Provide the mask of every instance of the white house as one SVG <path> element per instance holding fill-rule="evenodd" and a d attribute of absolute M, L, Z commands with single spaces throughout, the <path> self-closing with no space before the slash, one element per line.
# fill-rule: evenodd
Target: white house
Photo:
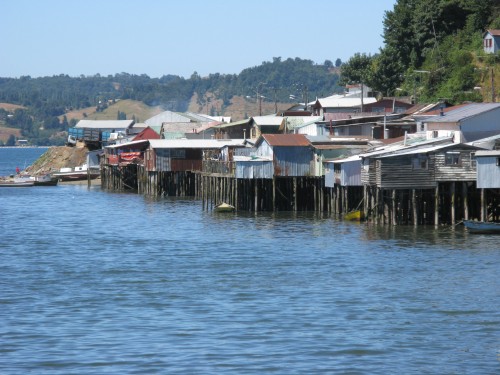
<path fill-rule="evenodd" d="M 500 30 L 494 29 L 490 30 L 488 30 L 484 33 L 483 40 L 483 48 L 485 53 L 492 54 L 496 54 L 500 47 Z"/>

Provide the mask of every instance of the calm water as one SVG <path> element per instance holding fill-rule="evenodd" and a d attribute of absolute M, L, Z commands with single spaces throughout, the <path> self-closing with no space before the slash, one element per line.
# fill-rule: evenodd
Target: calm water
<path fill-rule="evenodd" d="M 500 236 L 469 235 L 462 229 L 387 228 L 347 223 L 311 214 L 219 214 L 202 211 L 200 202 L 180 199 L 148 199 L 138 195 L 105 193 L 97 187 L 63 185 L 55 187 L 0 188 L 0 374 L 345 374 L 500 374 Z"/>

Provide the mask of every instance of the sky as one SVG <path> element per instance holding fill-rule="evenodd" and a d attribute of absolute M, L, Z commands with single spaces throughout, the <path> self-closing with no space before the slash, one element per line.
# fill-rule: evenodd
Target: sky
<path fill-rule="evenodd" d="M 385 12 L 392 11 L 397 0 L 142 0 L 0 0 L 0 77 L 16 78 L 22 76 L 40 77 L 64 74 L 73 77 L 99 74 L 105 76 L 120 73 L 145 74 L 152 78 L 170 74 L 189 78 L 195 71 L 202 77 L 212 74 L 238 74 L 244 69 L 260 65 L 264 62 L 272 62 L 274 57 L 308 59 L 320 65 L 327 59 L 334 63 L 338 57 L 345 62 L 356 53 L 375 54 L 383 45 L 383 20 Z"/>

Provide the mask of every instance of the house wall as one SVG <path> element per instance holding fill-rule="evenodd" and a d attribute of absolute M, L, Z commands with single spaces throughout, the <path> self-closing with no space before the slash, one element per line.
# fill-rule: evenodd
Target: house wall
<path fill-rule="evenodd" d="M 361 181 L 363 185 L 375 185 L 376 183 L 376 175 L 377 161 L 378 160 L 366 158 L 368 159 L 363 159 L 361 163 Z"/>
<path fill-rule="evenodd" d="M 445 151 L 435 154 L 435 180 L 440 182 L 449 181 L 476 181 L 476 174 L 477 176 L 476 168 L 473 164 L 471 158 L 471 150 L 460 150 L 454 149 L 448 151 L 460 153 L 460 165 L 446 165 L 445 161 L 446 153 Z"/>
<path fill-rule="evenodd" d="M 236 178 L 243 179 L 252 179 L 256 178 L 271 179 L 273 178 L 274 169 L 272 161 L 237 161 L 236 164 L 236 170 L 235 172 Z"/>
<path fill-rule="evenodd" d="M 325 130 L 324 127 L 317 124 L 310 124 L 308 125 L 302 126 L 295 129 L 294 133 L 297 134 L 302 134 L 312 136 L 317 136 L 321 135 L 328 134 Z"/>
<path fill-rule="evenodd" d="M 464 142 L 471 142 L 480 139 L 485 138 L 496 135 L 500 132 L 500 107 L 480 114 L 471 118 L 465 119 L 461 122 L 461 128 L 464 139 Z"/>
<path fill-rule="evenodd" d="M 484 38 L 483 41 L 483 48 L 485 53 L 495 53 L 497 52 L 499 48 L 499 44 L 498 37 L 494 37 L 489 33 L 487 33 Z"/>
<path fill-rule="evenodd" d="M 361 173 L 362 165 L 361 160 L 355 160 L 343 163 L 342 163 L 341 167 L 340 180 L 340 186 L 362 186 L 361 177 Z"/>
<path fill-rule="evenodd" d="M 500 156 L 482 156 L 476 158 L 477 162 L 477 188 L 485 189 L 494 188 L 500 188 L 500 167 L 497 163 L 497 161 Z"/>
<path fill-rule="evenodd" d="M 274 153 L 273 161 L 274 165 L 274 175 L 283 177 L 290 176 L 315 176 L 314 168 L 313 153 L 310 147 L 299 147 L 295 146 L 291 147 L 282 146 L 278 147 L 273 147 Z"/>
<path fill-rule="evenodd" d="M 332 128 L 334 136 L 355 136 L 372 137 L 373 133 L 373 129 L 374 123 L 366 123 L 364 124 L 356 124 L 343 126 L 339 126 Z"/>
<path fill-rule="evenodd" d="M 335 180 L 334 163 L 329 162 L 324 164 L 325 182 L 325 187 L 333 188 L 335 185 Z"/>
<path fill-rule="evenodd" d="M 381 188 L 403 189 L 418 188 L 431 188 L 435 186 L 434 175 L 434 158 L 425 156 L 427 163 L 427 168 L 418 168 L 415 160 L 419 155 L 406 156 L 406 155 L 398 157 L 384 158 L 377 160 L 376 181 L 377 186 Z"/>
<path fill-rule="evenodd" d="M 201 170 L 202 153 L 202 149 L 154 149 L 156 163 L 155 164 L 156 171 L 163 172 L 190 170 Z"/>

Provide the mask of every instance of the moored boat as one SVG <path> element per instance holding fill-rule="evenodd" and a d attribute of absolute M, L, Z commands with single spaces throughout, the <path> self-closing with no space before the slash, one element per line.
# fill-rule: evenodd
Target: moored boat
<path fill-rule="evenodd" d="M 500 234 L 500 223 L 496 222 L 488 222 L 468 220 L 464 220 L 463 223 L 470 233 L 487 234 Z"/>
<path fill-rule="evenodd" d="M 88 168 L 86 163 L 82 166 L 73 168 L 61 168 L 59 172 L 53 173 L 53 177 L 61 181 L 72 181 L 85 180 L 89 178 L 94 180 L 100 176 L 100 172 L 99 168 Z"/>
<path fill-rule="evenodd" d="M 365 216 L 363 211 L 359 210 L 353 210 L 355 211 L 346 212 L 348 213 L 344 214 L 344 220 L 353 221 L 360 221 L 364 220 Z"/>
<path fill-rule="evenodd" d="M 214 209 L 215 212 L 231 212 L 235 211 L 235 207 L 229 204 L 223 202 L 215 206 Z"/>
<path fill-rule="evenodd" d="M 32 177 L 35 186 L 55 186 L 57 185 L 59 180 L 56 178 L 48 174 L 48 175 Z"/>
<path fill-rule="evenodd" d="M 5 180 L 0 180 L 0 187 L 27 187 L 34 186 L 34 181 L 23 181 Z"/>

